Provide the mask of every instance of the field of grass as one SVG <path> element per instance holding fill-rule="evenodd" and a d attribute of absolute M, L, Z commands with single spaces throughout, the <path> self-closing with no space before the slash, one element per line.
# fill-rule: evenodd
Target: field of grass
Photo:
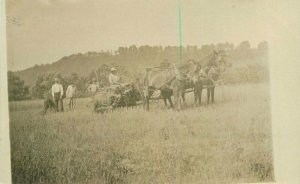
<path fill-rule="evenodd" d="M 75 110 L 62 113 L 49 113 L 44 116 L 41 115 L 43 101 L 27 101 L 10 103 L 10 129 L 13 183 L 20 183 L 158 183 L 220 183 L 273 181 L 273 171 L 269 87 L 268 84 L 247 84 L 234 86 L 224 86 L 216 88 L 216 104 L 207 106 L 194 107 L 192 94 L 187 96 L 187 102 L 183 111 L 177 112 L 165 107 L 162 102 L 150 104 L 150 112 L 146 112 L 142 107 L 123 109 L 112 112 L 101 114 L 92 113 L 92 109 L 87 107 L 87 99 L 78 99 Z"/>

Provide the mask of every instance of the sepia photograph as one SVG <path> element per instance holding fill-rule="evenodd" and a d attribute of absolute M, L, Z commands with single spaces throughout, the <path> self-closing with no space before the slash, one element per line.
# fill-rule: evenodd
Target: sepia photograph
<path fill-rule="evenodd" d="M 276 7 L 267 1 L 233 0 L 224 1 L 208 0 L 134 0 L 130 1 L 122 0 L 6 0 L 7 75 L 11 177 L 12 183 L 50 183 L 105 183 L 110 184 L 129 183 L 250 183 L 275 182 L 274 154 L 271 106 L 270 48 L 274 47 L 270 41 L 274 36 L 271 27 L 278 24 L 272 17 L 276 17 Z"/>

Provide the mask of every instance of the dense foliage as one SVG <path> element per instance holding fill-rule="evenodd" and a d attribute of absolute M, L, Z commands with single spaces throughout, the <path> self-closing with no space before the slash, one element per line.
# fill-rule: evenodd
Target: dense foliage
<path fill-rule="evenodd" d="M 14 100 L 12 101 L 19 100 L 27 99 L 29 94 L 29 87 L 24 85 L 24 81 L 22 80 L 17 76 L 15 76 L 13 72 L 8 72 L 8 90 L 9 100 Z"/>
<path fill-rule="evenodd" d="M 25 81 L 26 85 L 31 86 L 31 90 L 26 89 L 18 90 L 22 93 L 29 91 L 32 98 L 42 98 L 44 93 L 50 89 L 55 77 L 61 78 L 65 91 L 69 83 L 74 83 L 77 88 L 79 97 L 88 96 L 87 87 L 94 79 L 101 88 L 109 85 L 108 80 L 108 75 L 112 66 L 118 69 L 118 73 L 121 77 L 123 82 L 128 82 L 141 77 L 144 71 L 143 68 L 156 66 L 167 67 L 178 62 L 178 52 L 179 48 L 176 46 L 169 46 L 165 47 L 159 46 L 142 46 L 138 47 L 134 45 L 128 47 L 120 47 L 114 52 L 110 51 L 90 52 L 83 54 L 80 53 L 64 57 L 56 63 L 37 66 L 18 72 L 13 73 Z M 259 82 L 268 80 L 267 53 L 268 43 L 264 41 L 258 44 L 257 48 L 251 48 L 249 41 L 242 41 L 235 49 L 233 44 L 228 42 L 208 45 L 204 45 L 199 48 L 196 46 L 187 46 L 183 48 L 183 60 L 193 59 L 199 61 L 206 56 L 211 53 L 213 49 L 220 48 L 225 49 L 228 55 L 228 60 L 233 66 L 228 72 L 224 74 L 225 83 L 234 84 L 238 83 Z M 18 100 L 23 99 L 21 94 L 16 94 L 16 90 L 13 91 L 11 86 L 12 95 L 9 100 Z M 20 83 L 18 87 L 22 88 L 22 81 L 18 78 L 14 83 Z"/>

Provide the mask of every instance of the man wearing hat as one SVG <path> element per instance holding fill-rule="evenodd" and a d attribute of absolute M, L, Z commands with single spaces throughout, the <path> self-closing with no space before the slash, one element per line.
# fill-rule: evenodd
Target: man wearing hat
<path fill-rule="evenodd" d="M 112 69 L 111 67 L 111 72 L 108 77 L 110 85 L 110 88 L 114 90 L 115 95 L 113 95 L 113 99 L 114 99 L 112 103 L 113 103 L 113 106 L 118 104 L 120 102 L 121 98 L 122 88 L 122 84 L 120 82 L 120 78 L 117 74 L 117 69 L 113 67 Z"/>
<path fill-rule="evenodd" d="M 120 78 L 117 74 L 117 68 L 116 70 L 113 66 L 113 68 L 111 68 L 111 74 L 110 72 L 108 79 L 109 77 L 109 82 L 111 86 L 118 85 L 120 85 L 119 80 L 120 82 Z"/>
<path fill-rule="evenodd" d="M 55 78 L 55 82 L 52 86 L 52 96 L 55 102 L 55 107 L 57 112 L 62 111 L 64 111 L 63 106 L 63 87 L 60 83 L 60 80 L 57 78 Z M 59 108 L 60 106 L 60 110 Z"/>
<path fill-rule="evenodd" d="M 77 91 L 76 87 L 72 81 L 68 87 L 67 86 L 66 94 L 66 98 L 68 98 L 69 100 L 68 106 L 69 104 L 69 109 L 74 109 L 74 99 Z"/>

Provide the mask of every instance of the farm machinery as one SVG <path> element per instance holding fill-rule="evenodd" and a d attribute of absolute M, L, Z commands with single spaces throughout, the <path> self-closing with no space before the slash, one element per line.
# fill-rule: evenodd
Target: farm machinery
<path fill-rule="evenodd" d="M 110 87 L 104 88 L 100 88 L 94 96 L 92 96 L 93 110 L 94 112 L 98 112 L 102 113 L 108 110 L 111 110 L 122 107 L 129 107 L 136 106 L 141 103 L 142 99 L 142 96 L 139 90 L 132 84 L 124 84 L 126 85 L 121 85 L 114 88 Z"/>

